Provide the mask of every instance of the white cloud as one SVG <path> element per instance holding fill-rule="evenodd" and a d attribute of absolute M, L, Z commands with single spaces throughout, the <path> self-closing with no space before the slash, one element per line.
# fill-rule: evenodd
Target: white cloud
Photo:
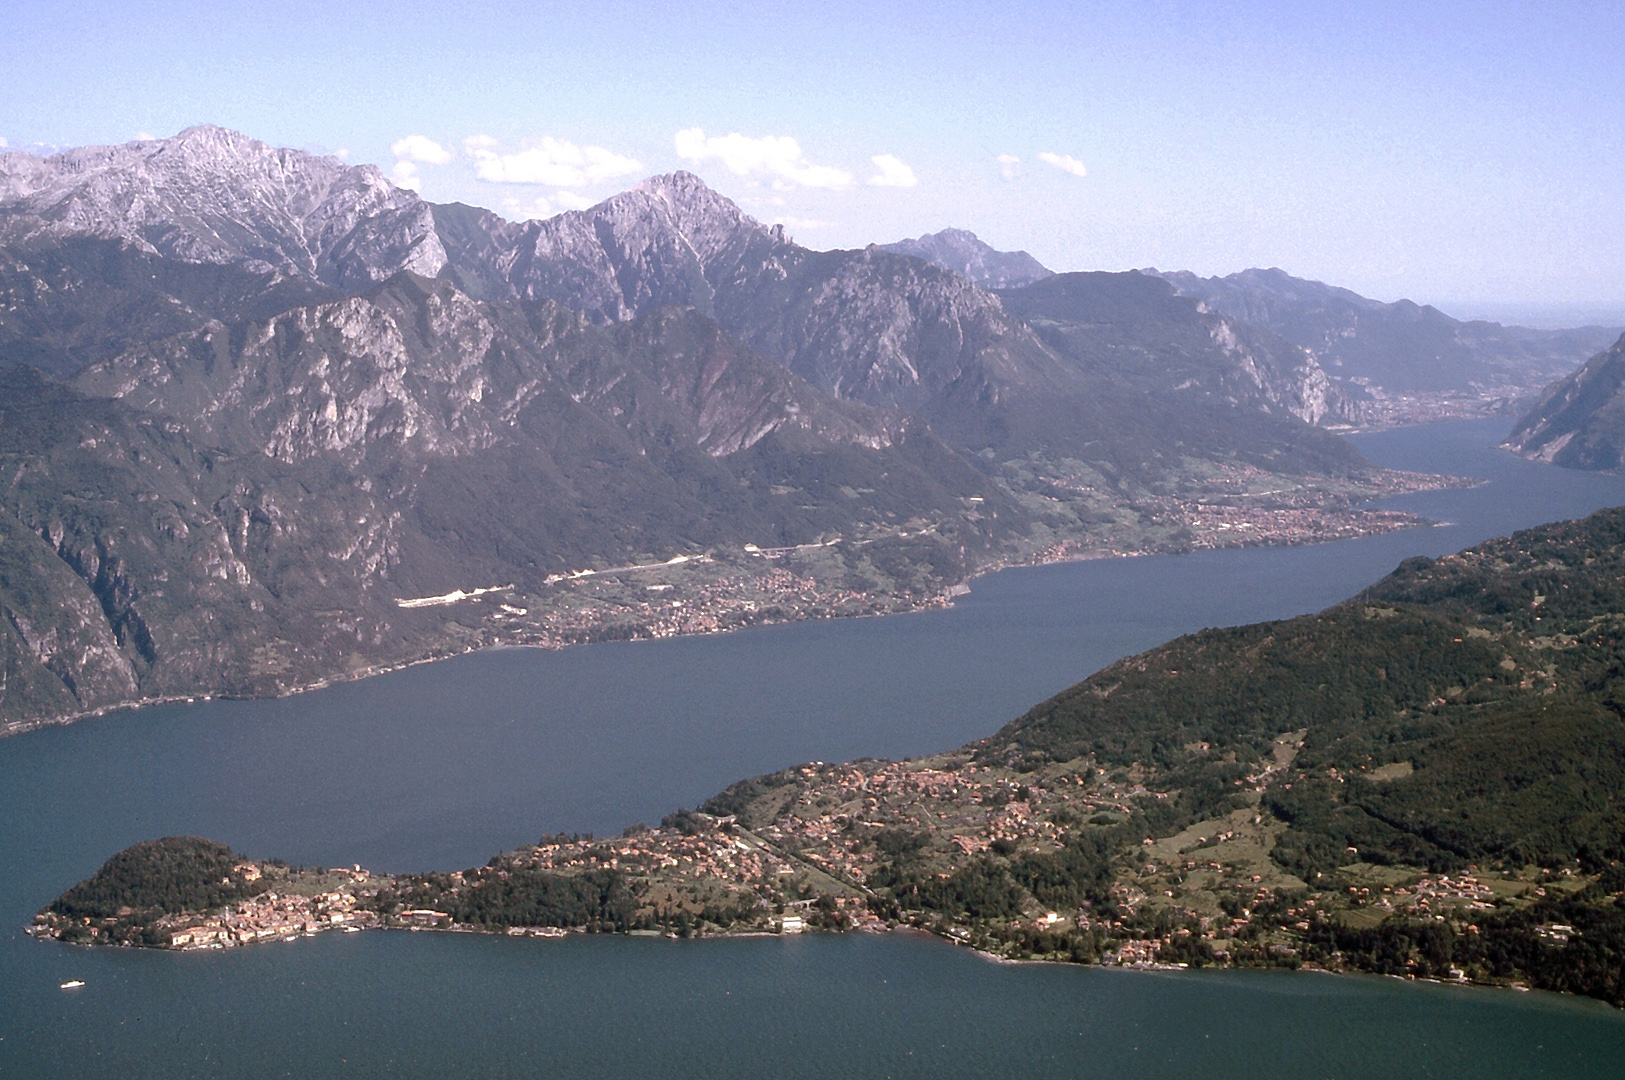
<path fill-rule="evenodd" d="M 870 159 L 879 172 L 866 182 L 871 186 L 894 187 L 915 187 L 919 181 L 909 166 L 894 155 L 883 154 L 874 156 Z"/>
<path fill-rule="evenodd" d="M 521 221 L 546 218 L 553 216 L 553 207 L 546 198 L 538 196 L 528 203 L 523 203 L 518 199 L 511 198 L 503 200 L 502 204 L 510 220 Z"/>
<path fill-rule="evenodd" d="M 0 149 L 5 149 L 9 144 L 5 137 L 0 137 Z"/>
<path fill-rule="evenodd" d="M 1017 156 L 1009 154 L 999 154 L 995 160 L 999 165 L 1002 178 L 1008 182 L 1020 174 L 1021 159 Z"/>
<path fill-rule="evenodd" d="M 564 208 L 570 210 L 585 210 L 597 204 L 597 200 L 566 190 L 555 191 L 555 201 Z"/>
<path fill-rule="evenodd" d="M 592 183 L 615 179 L 639 172 L 644 168 L 639 161 L 597 146 L 579 147 L 568 141 L 545 137 L 513 153 L 500 153 L 490 136 L 475 136 L 465 140 L 465 147 L 476 162 L 476 172 L 480 179 L 500 183 L 545 184 L 556 187 L 579 187 Z"/>
<path fill-rule="evenodd" d="M 1048 151 L 1037 154 L 1039 160 L 1078 177 L 1086 176 L 1086 169 L 1083 162 L 1068 155 L 1057 154 Z"/>
<path fill-rule="evenodd" d="M 413 134 L 394 142 L 390 149 L 397 159 L 428 164 L 443 165 L 453 161 L 454 153 L 433 140 L 421 135 Z"/>
<path fill-rule="evenodd" d="M 395 163 L 390 179 L 396 187 L 410 190 L 421 193 L 421 179 L 418 175 L 418 168 L 415 163 L 405 160 L 400 160 Z"/>
<path fill-rule="evenodd" d="M 347 161 L 351 151 L 347 148 L 340 148 L 335 150 L 333 156 L 342 161 Z"/>
<path fill-rule="evenodd" d="M 156 141 L 156 137 L 152 133 L 144 131 L 137 132 L 137 141 Z"/>
<path fill-rule="evenodd" d="M 694 163 L 718 161 L 736 175 L 771 179 L 776 186 L 797 186 L 837 189 L 850 187 L 856 182 L 850 173 L 833 167 L 814 165 L 808 162 L 795 139 L 787 136 L 767 136 L 752 138 L 736 133 L 718 137 L 708 137 L 698 127 L 676 132 L 675 145 L 678 156 Z"/>

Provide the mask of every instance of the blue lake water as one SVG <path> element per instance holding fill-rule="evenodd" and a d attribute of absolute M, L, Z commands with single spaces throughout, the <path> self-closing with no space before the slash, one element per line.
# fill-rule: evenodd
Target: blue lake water
<path fill-rule="evenodd" d="M 85 950 L 31 942 L 20 931 L 35 910 L 129 842 L 169 834 L 209 835 L 251 855 L 396 870 L 466 867 L 551 830 L 611 832 L 700 801 L 735 779 L 803 761 L 905 756 L 947 749 L 982 735 L 1112 660 L 1192 630 L 1314 611 L 1349 596 L 1412 554 L 1439 555 L 1515 529 L 1625 503 L 1625 479 L 1553 470 L 1493 450 L 1508 422 L 1474 420 L 1360 436 L 1360 447 L 1382 465 L 1479 477 L 1484 485 L 1389 499 L 1445 525 L 1326 545 L 1063 564 L 983 577 L 952 609 L 880 619 L 794 624 L 713 637 L 542 650 L 494 650 L 275 702 L 216 702 L 133 711 L 0 741 L 0 1076 L 264 1076 L 833 1075 L 1192 1076 L 1625 1075 L 1625 1018 L 1595 1005 L 1547 997 L 1307 975 L 1240 974 L 1172 976 L 992 964 L 941 944 L 895 936 L 681 943 L 640 940 L 517 941 L 444 935 L 356 934 L 208 955 Z"/>

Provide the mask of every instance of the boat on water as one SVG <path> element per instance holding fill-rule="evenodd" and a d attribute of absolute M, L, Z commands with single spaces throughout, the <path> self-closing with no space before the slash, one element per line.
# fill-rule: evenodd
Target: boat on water
<path fill-rule="evenodd" d="M 60 984 L 60 989 L 67 990 L 85 986 L 85 981 L 76 979 L 64 982 Z"/>

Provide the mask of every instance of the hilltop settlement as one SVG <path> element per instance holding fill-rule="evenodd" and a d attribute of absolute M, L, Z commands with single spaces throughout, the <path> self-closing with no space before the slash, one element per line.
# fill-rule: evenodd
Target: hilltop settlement
<path fill-rule="evenodd" d="M 1356 598 L 1314 616 L 1187 636 L 1112 665 L 978 742 L 948 753 L 902 762 L 813 763 L 737 783 L 702 805 L 610 839 L 557 835 L 459 872 L 390 876 L 245 859 L 213 841 L 174 837 L 132 846 L 39 913 L 30 932 L 65 942 L 218 949 L 325 931 L 388 928 L 553 936 L 575 932 L 671 934 L 786 933 L 917 927 L 1001 958 L 1149 966 L 1295 966 L 1568 991 L 1625 1006 L 1625 509 L 1518 533 L 1439 560 L 1413 559 Z"/>

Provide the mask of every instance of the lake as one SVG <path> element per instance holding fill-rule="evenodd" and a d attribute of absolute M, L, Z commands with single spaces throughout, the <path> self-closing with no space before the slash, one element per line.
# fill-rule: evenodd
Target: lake
<path fill-rule="evenodd" d="M 1403 495 L 1380 504 L 1420 512 L 1441 525 L 1331 544 L 1051 565 L 979 578 L 953 608 L 879 619 L 792 624 L 712 637 L 588 646 L 562 651 L 494 650 L 273 702 L 215 702 L 134 710 L 0 742 L 0 1076 L 555 1075 L 896 1075 L 1143 1076 L 1620 1075 L 1625 1068 L 1625 1018 L 1597 1005 L 1551 997 L 1278 972 L 1174 975 L 993 964 L 942 944 L 900 936 L 682 942 L 612 939 L 549 941 L 400 933 L 339 935 L 214 955 L 87 950 L 33 942 L 20 932 L 34 911 L 128 843 L 169 834 L 209 835 L 249 855 L 395 871 L 465 867 L 553 830 L 609 832 L 697 803 L 734 780 L 799 762 L 933 753 L 981 736 L 1105 664 L 1190 630 L 1307 613 L 1348 597 L 1410 555 L 1438 555 L 1520 528 L 1625 502 L 1625 479 L 1554 470 L 1493 450 L 1509 421 L 1464 421 L 1359 436 L 1359 446 L 1379 464 L 1482 478 L 1480 487 Z"/>

